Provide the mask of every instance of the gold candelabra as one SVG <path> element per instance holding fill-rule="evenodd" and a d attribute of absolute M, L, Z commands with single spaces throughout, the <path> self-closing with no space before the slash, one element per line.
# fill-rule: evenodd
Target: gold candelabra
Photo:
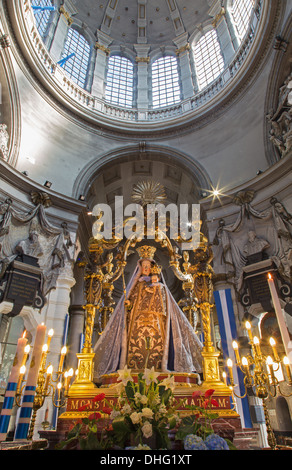
<path fill-rule="evenodd" d="M 64 371 L 63 365 L 67 349 L 65 345 L 61 350 L 60 359 L 55 378 L 53 378 L 53 367 L 51 364 L 47 365 L 47 357 L 49 353 L 49 347 L 51 339 L 53 335 L 53 330 L 50 330 L 48 334 L 48 339 L 47 343 L 43 345 L 41 361 L 37 379 L 36 390 L 32 407 L 32 415 L 27 439 L 31 440 L 33 436 L 36 418 L 38 410 L 43 406 L 47 397 L 51 396 L 52 400 L 53 406 L 59 409 L 65 406 L 68 398 L 69 389 L 74 372 L 72 368 Z M 23 379 L 26 370 L 25 363 L 28 355 L 29 349 L 28 349 L 23 361 L 20 371 L 15 397 L 15 403 L 19 408 L 21 405 L 21 399 L 25 386 Z"/>
<path fill-rule="evenodd" d="M 230 357 L 227 361 L 227 365 L 229 373 L 230 385 L 233 395 L 238 398 L 244 398 L 250 389 L 255 396 L 262 400 L 262 403 L 264 412 L 269 446 L 274 450 L 277 445 L 275 437 L 272 428 L 266 403 L 266 400 L 269 396 L 276 397 L 278 392 L 281 396 L 288 397 L 292 396 L 292 393 L 285 394 L 281 387 L 281 384 L 275 373 L 281 370 L 281 362 L 286 372 L 286 379 L 289 386 L 292 386 L 292 379 L 289 360 L 287 355 L 280 359 L 276 346 L 276 342 L 272 336 L 269 341 L 272 352 L 270 356 L 263 353 L 260 340 L 257 336 L 253 336 L 251 329 L 251 325 L 248 321 L 244 324 L 248 334 L 250 349 L 250 354 L 240 356 L 238 343 L 234 340 L 232 345 L 235 353 L 235 364 L 242 372 L 244 376 L 243 382 L 246 392 L 242 395 L 237 394 L 234 390 L 238 384 L 234 384 L 233 367 L 233 362 Z"/>

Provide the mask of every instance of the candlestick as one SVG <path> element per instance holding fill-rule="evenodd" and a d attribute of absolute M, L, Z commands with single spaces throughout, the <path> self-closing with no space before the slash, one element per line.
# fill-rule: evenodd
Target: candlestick
<path fill-rule="evenodd" d="M 9 376 L 0 418 L 0 441 L 5 441 L 10 420 L 16 392 L 17 387 L 17 383 L 20 372 L 20 368 L 23 362 L 24 358 L 24 351 L 27 344 L 26 333 L 24 332 L 22 336 L 18 339 L 16 351 L 11 371 Z"/>
<path fill-rule="evenodd" d="M 26 439 L 29 428 L 29 425 L 31 417 L 33 403 L 35 394 L 38 375 L 39 370 L 41 362 L 42 354 L 42 347 L 44 342 L 46 330 L 46 326 L 42 322 L 37 328 L 33 350 L 25 388 L 23 400 L 20 412 L 18 424 L 16 430 L 15 436 L 15 440 L 20 440 Z"/>
<path fill-rule="evenodd" d="M 271 274 L 269 272 L 268 277 L 268 283 L 276 315 L 282 339 L 286 354 L 289 358 L 292 352 L 292 348 L 290 347 L 291 343 L 290 337 L 283 312 L 281 306 L 280 301 L 276 289 L 274 281 Z"/>

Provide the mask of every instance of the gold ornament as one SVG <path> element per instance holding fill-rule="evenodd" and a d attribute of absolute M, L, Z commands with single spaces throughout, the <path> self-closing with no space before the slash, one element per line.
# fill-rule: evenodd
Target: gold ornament
<path fill-rule="evenodd" d="M 141 259 L 153 259 L 156 248 L 152 246 L 149 246 L 145 245 L 136 249 Z"/>
<path fill-rule="evenodd" d="M 162 267 L 157 265 L 154 265 L 151 269 L 151 274 L 156 274 L 160 275 L 162 270 Z"/>
<path fill-rule="evenodd" d="M 144 206 L 148 204 L 155 204 L 162 203 L 166 198 L 166 196 L 163 185 L 157 182 L 151 181 L 142 181 L 133 187 L 132 198 L 133 201 Z"/>

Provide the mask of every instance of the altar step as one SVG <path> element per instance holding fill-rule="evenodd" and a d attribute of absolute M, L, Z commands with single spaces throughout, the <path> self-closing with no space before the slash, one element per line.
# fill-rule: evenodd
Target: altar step
<path fill-rule="evenodd" d="M 257 430 L 247 428 L 242 430 L 234 432 L 233 443 L 238 450 L 252 450 L 260 449 L 259 442 L 259 434 Z"/>

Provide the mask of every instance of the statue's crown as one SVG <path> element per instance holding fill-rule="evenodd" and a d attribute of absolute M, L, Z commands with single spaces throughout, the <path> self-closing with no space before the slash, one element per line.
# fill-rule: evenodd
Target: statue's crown
<path fill-rule="evenodd" d="M 156 274 L 160 275 L 162 270 L 162 267 L 157 265 L 154 265 L 151 269 L 151 274 Z"/>
<path fill-rule="evenodd" d="M 145 245 L 136 249 L 141 259 L 153 259 L 156 248 L 152 246 L 149 246 Z"/>

